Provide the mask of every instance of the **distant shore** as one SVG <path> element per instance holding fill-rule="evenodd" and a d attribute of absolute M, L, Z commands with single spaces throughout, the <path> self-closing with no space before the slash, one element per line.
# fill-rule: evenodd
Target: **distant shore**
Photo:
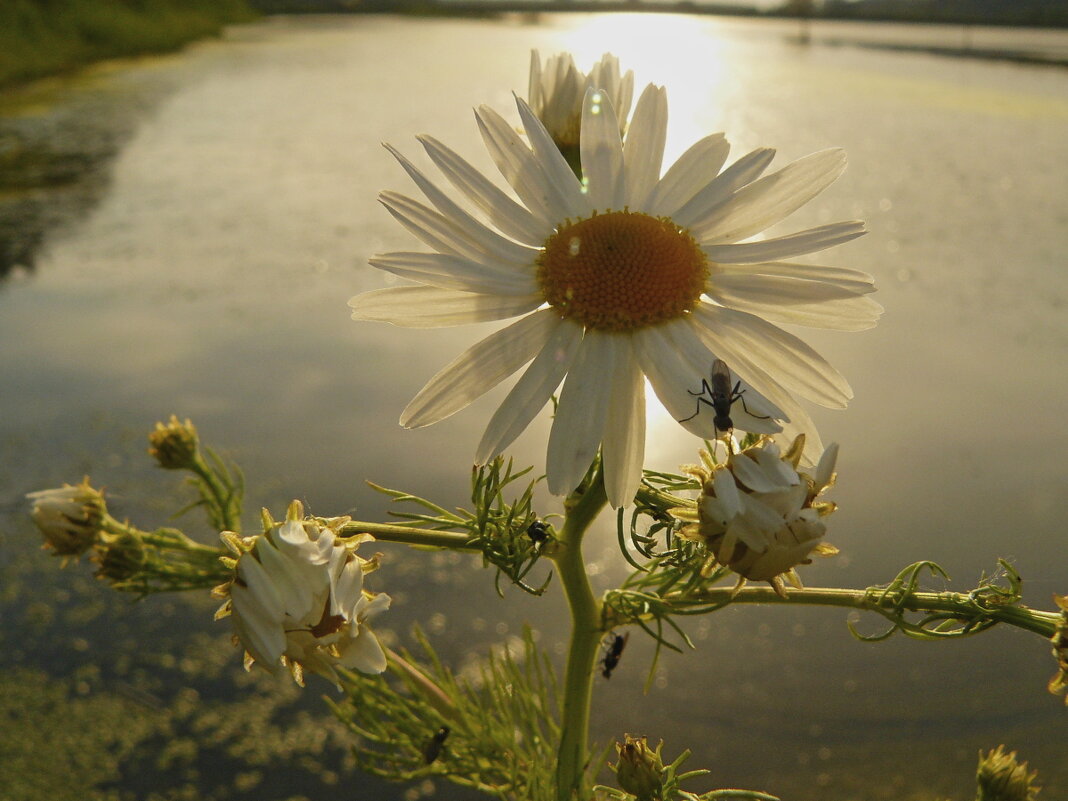
<path fill-rule="evenodd" d="M 0 5 L 0 87 L 6 87 L 38 78 L 70 71 L 98 60 L 174 50 L 193 40 L 218 35 L 225 25 L 254 19 L 257 15 L 244 0 L 77 0 L 52 0 L 46 4 L 37 0 L 5 0 Z"/>
<path fill-rule="evenodd" d="M 737 16 L 776 19 L 796 19 L 958 25 L 1057 28 L 1068 28 L 1068 4 L 1061 0 L 879 0 L 828 0 L 818 5 L 811 0 L 785 0 L 771 9 L 760 9 L 745 0 L 720 2 L 703 0 L 248 0 L 255 8 L 268 14 L 343 13 L 405 14 L 432 16 L 489 16 L 508 13 L 608 13 L 619 12 L 672 13 Z"/>
<path fill-rule="evenodd" d="M 676 2 L 636 2 L 632 0 L 367 0 L 92 0 L 1 0 L 0 5 L 0 89 L 52 75 L 72 71 L 96 61 L 176 50 L 191 41 L 218 35 L 226 24 L 250 21 L 264 13 L 364 13 L 427 16 L 497 16 L 503 14 L 649 12 L 724 15 L 763 19 L 795 19 L 802 23 L 839 22 L 1002 26 L 1068 28 L 1068 1 L 1063 6 L 1031 1 L 1010 7 L 1011 15 L 959 18 L 960 2 L 931 6 L 931 0 L 922 0 L 904 5 L 887 0 L 847 3 L 830 0 L 813 13 L 812 5 L 796 0 L 764 12 L 744 3 L 712 4 L 683 0 Z M 980 46 L 940 46 L 841 40 L 819 37 L 824 44 L 845 44 L 888 49 L 923 51 L 938 54 L 1068 67 L 1068 55 L 984 48 Z M 935 17 L 914 16 L 919 9 L 941 8 Z M 807 9 L 809 13 L 791 13 L 790 9 Z"/>

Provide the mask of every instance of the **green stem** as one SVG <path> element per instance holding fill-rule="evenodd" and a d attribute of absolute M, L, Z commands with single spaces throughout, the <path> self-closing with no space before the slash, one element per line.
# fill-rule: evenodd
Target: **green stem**
<path fill-rule="evenodd" d="M 470 535 L 453 532 L 427 530 L 404 526 L 353 521 L 343 525 L 340 530 L 341 536 L 351 536 L 361 533 L 371 533 L 377 540 L 421 546 L 437 547 L 476 552 L 481 550 L 477 544 L 473 544 Z"/>
<path fill-rule="evenodd" d="M 608 501 L 599 464 L 587 488 L 568 510 L 559 537 L 559 550 L 551 557 L 557 566 L 559 578 L 570 610 L 572 627 L 565 677 L 561 740 L 558 754 L 556 796 L 558 801 L 571 801 L 581 790 L 588 759 L 589 722 L 594 671 L 602 633 L 600 604 L 594 597 L 587 574 L 581 548 L 584 533 Z"/>
<path fill-rule="evenodd" d="M 220 483 L 217 475 L 205 461 L 198 449 L 191 464 L 188 469 L 198 476 L 211 493 L 216 508 L 219 512 L 225 530 L 241 534 L 241 524 L 239 510 L 234 509 L 234 495 L 232 487 L 224 487 Z"/>
<path fill-rule="evenodd" d="M 683 597 L 667 596 L 664 600 L 670 604 L 682 607 L 693 605 L 716 606 L 731 603 L 796 604 L 852 608 L 864 611 L 903 610 L 918 612 L 950 613 L 963 619 L 982 617 L 1015 626 L 1048 638 L 1053 636 L 1060 614 L 1040 611 L 1014 604 L 1001 606 L 991 604 L 979 606 L 969 594 L 938 592 L 909 592 L 905 598 L 891 596 L 882 600 L 867 590 L 820 588 L 789 589 L 786 598 L 779 596 L 772 588 L 747 586 L 736 593 L 730 588 L 706 588 Z"/>

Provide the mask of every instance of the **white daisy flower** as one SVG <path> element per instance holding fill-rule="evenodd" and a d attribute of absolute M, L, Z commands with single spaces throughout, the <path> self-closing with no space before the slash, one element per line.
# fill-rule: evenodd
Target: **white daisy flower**
<path fill-rule="evenodd" d="M 815 153 L 761 178 L 775 151 L 760 148 L 721 171 L 729 149 L 722 134 L 709 135 L 692 146 L 661 176 L 667 117 L 666 93 L 650 85 L 639 99 L 624 143 L 614 107 L 602 91 L 587 91 L 581 127 L 581 183 L 527 103 L 516 101 L 529 144 L 498 114 L 484 105 L 475 114 L 488 151 L 521 202 L 517 202 L 453 151 L 429 135 L 418 138 L 447 181 L 484 214 L 489 226 L 468 213 L 397 151 L 390 149 L 433 206 L 387 190 L 379 198 L 393 216 L 434 251 L 389 253 L 372 258 L 371 265 L 420 283 L 364 293 L 350 300 L 354 319 L 382 321 L 409 327 L 437 327 L 518 317 L 515 322 L 478 342 L 435 375 L 404 410 L 399 421 L 406 427 L 427 426 L 455 413 L 530 362 L 490 421 L 475 457 L 482 464 L 500 453 L 524 430 L 564 380 L 548 444 L 547 483 L 553 494 L 564 495 L 577 486 L 601 446 L 608 499 L 615 508 L 630 502 L 640 482 L 645 441 L 645 376 L 670 414 L 697 437 L 716 438 L 713 414 L 700 411 L 696 396 L 717 357 L 728 363 L 745 401 L 732 407 L 733 424 L 746 431 L 776 433 L 789 420 L 788 433 L 807 432 L 813 449 L 820 448 L 813 425 L 793 395 L 830 407 L 844 407 L 852 393 L 845 379 L 810 347 L 774 324 L 778 322 L 856 331 L 873 326 L 882 308 L 864 296 L 873 290 L 871 277 L 859 271 L 784 261 L 849 241 L 865 232 L 861 222 L 840 222 L 758 241 L 750 239 L 815 197 L 842 173 L 846 158 L 840 149 Z"/>
<path fill-rule="evenodd" d="M 587 74 L 577 68 L 571 55 L 565 52 L 548 58 L 543 68 L 539 52 L 535 49 L 531 54 L 528 97 L 527 102 L 537 118 L 542 122 L 558 147 L 567 156 L 572 151 L 578 153 L 583 103 L 587 91 L 592 88 L 600 91 L 607 96 L 617 114 L 622 135 L 629 114 L 633 95 L 633 74 L 630 70 L 621 75 L 618 59 L 610 54 L 605 53 Z"/>
<path fill-rule="evenodd" d="M 230 601 L 219 612 L 231 615 L 236 637 L 248 654 L 248 659 L 273 672 L 288 665 L 299 682 L 304 671 L 314 672 L 336 682 L 336 666 L 378 674 L 386 668 L 385 653 L 367 621 L 390 606 L 389 595 L 365 593 L 362 578 L 370 563 L 358 556 L 337 537 L 334 528 L 304 517 L 301 503 L 293 501 L 285 523 L 254 539 L 253 544 L 243 543 L 224 533 L 224 541 L 240 552 L 233 582 L 225 589 Z M 335 523 L 342 525 L 347 519 L 340 518 Z"/>

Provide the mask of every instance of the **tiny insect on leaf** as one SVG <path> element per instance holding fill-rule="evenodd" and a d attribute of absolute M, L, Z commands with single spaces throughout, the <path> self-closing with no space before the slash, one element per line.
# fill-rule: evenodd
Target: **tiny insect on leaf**
<path fill-rule="evenodd" d="M 430 764 L 437 760 L 442 752 L 445 741 L 451 731 L 448 727 L 442 725 L 433 736 L 426 741 L 423 748 L 423 756 L 426 764 Z"/>
<path fill-rule="evenodd" d="M 627 642 L 629 638 L 629 632 L 623 635 L 615 634 L 611 635 L 607 648 L 604 655 L 601 660 L 602 674 L 608 680 L 618 664 Z"/>

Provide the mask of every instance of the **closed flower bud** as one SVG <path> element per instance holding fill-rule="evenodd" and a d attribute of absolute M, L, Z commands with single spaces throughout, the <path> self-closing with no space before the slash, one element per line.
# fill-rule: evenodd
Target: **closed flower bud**
<path fill-rule="evenodd" d="M 744 579 L 767 581 L 781 595 L 785 595 L 784 578 L 795 586 L 801 586 L 794 567 L 810 563 L 812 553 L 824 555 L 836 553 L 837 549 L 821 541 L 825 531 L 824 518 L 836 509 L 833 503 L 817 501 L 818 496 L 834 482 L 837 445 L 828 448 L 811 474 L 800 470 L 798 466 L 803 447 L 803 436 L 799 436 L 783 454 L 771 439 L 764 438 L 739 453 L 732 453 L 725 463 L 691 470 L 702 480 L 702 491 L 697 503 L 697 523 L 683 529 L 683 536 L 705 543 L 717 562 L 728 567 Z"/>
<path fill-rule="evenodd" d="M 637 797 L 638 801 L 653 801 L 662 797 L 663 785 L 663 764 L 660 753 L 663 744 L 661 740 L 654 752 L 648 748 L 646 737 L 636 738 L 626 734 L 623 744 L 616 743 L 616 748 L 619 758 L 614 768 L 620 788 Z"/>
<path fill-rule="evenodd" d="M 107 510 L 102 493 L 90 486 L 86 478 L 81 484 L 31 493 L 25 496 L 33 501 L 32 518 L 45 540 L 44 547 L 65 558 L 77 557 L 89 550 L 98 539 Z"/>
<path fill-rule="evenodd" d="M 199 440 L 197 430 L 190 420 L 180 421 L 174 414 L 166 424 L 157 421 L 155 429 L 149 435 L 149 453 L 163 469 L 188 469 L 196 462 L 199 449 Z"/>
<path fill-rule="evenodd" d="M 996 749 L 986 754 L 981 753 L 977 774 L 978 791 L 976 801 L 1034 801 L 1040 789 L 1034 783 L 1038 771 L 1028 772 L 1026 762 L 1021 763 L 1017 761 L 1016 752 L 1006 752 L 1000 744 Z"/>
<path fill-rule="evenodd" d="M 1061 616 L 1051 641 L 1053 645 L 1053 653 L 1058 665 L 1058 671 L 1050 681 L 1048 686 L 1051 693 L 1058 694 L 1065 694 L 1065 703 L 1068 704 L 1068 596 L 1062 596 L 1054 595 L 1054 600 L 1061 611 Z"/>
<path fill-rule="evenodd" d="M 140 537 L 133 533 L 127 532 L 120 534 L 109 534 L 104 536 L 97 548 L 94 559 L 99 565 L 96 576 L 114 583 L 121 583 L 129 581 L 142 571 L 147 560 L 146 548 Z"/>

